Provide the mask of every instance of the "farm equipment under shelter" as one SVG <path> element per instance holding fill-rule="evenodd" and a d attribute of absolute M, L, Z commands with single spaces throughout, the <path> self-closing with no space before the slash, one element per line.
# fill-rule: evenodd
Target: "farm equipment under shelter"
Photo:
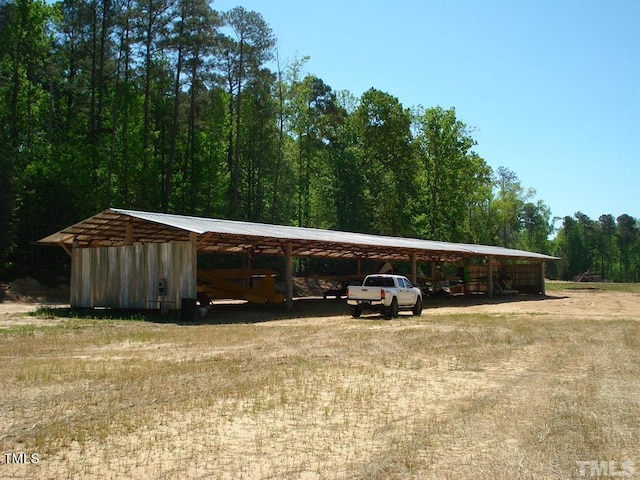
<path fill-rule="evenodd" d="M 231 299 L 246 300 L 252 303 L 262 304 L 269 303 L 281 303 L 285 301 L 285 296 L 276 292 L 275 279 L 277 272 L 269 270 L 257 269 L 197 269 L 197 287 L 198 299 L 201 305 L 207 305 L 214 299 Z"/>

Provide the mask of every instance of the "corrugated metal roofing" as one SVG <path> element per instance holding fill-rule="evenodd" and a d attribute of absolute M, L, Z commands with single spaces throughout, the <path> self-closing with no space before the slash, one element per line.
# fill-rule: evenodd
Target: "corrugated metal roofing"
<path fill-rule="evenodd" d="M 543 261 L 557 258 L 542 254 L 493 246 L 452 243 L 309 228 L 216 219 L 119 209 L 111 208 L 40 240 L 38 244 L 89 247 L 120 245 L 133 242 L 163 242 L 175 240 L 188 240 L 190 232 L 197 235 L 198 251 L 283 255 L 287 244 L 291 244 L 294 256 L 307 256 L 341 258 L 371 258 L 400 261 L 409 260 L 414 254 L 418 261 L 454 261 L 473 256 L 486 256 L 531 259 Z"/>

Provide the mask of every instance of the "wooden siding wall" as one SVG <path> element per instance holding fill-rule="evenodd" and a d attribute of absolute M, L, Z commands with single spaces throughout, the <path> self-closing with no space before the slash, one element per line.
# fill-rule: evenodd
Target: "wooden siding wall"
<path fill-rule="evenodd" d="M 542 281 L 541 268 L 541 263 L 507 263 L 503 265 L 502 273 L 508 281 L 512 288 L 521 293 L 536 294 L 544 292 L 544 286 L 540 284 Z"/>
<path fill-rule="evenodd" d="M 539 262 L 531 263 L 525 263 L 503 262 L 493 261 L 493 273 L 494 281 L 496 281 L 501 277 L 505 278 L 511 288 L 521 293 L 537 294 L 544 291 L 544 285 L 541 284 L 542 280 L 541 270 L 542 266 Z M 478 265 L 474 264 L 467 267 L 471 280 L 466 288 L 469 293 L 487 293 L 487 276 L 488 266 L 485 264 Z"/>
<path fill-rule="evenodd" d="M 488 293 L 488 283 L 487 279 L 488 275 L 488 264 L 473 264 L 466 267 L 469 274 L 470 280 L 467 286 L 467 293 Z M 499 270 L 500 266 L 499 262 L 495 261 L 492 263 L 493 277 L 496 278 L 499 276 Z"/>
<path fill-rule="evenodd" d="M 102 307 L 119 308 L 154 309 L 160 308 L 158 286 L 161 279 L 166 279 L 166 291 L 163 308 L 180 308 L 182 298 L 196 298 L 195 248 L 191 242 L 171 242 L 169 243 L 153 243 L 114 247 L 84 248 L 73 248 L 72 253 L 71 286 L 70 306 L 85 308 Z"/>

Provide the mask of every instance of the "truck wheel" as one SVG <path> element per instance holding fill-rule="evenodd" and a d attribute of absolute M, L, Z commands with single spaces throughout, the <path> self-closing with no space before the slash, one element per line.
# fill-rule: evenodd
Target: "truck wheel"
<path fill-rule="evenodd" d="M 390 307 L 388 308 L 386 313 L 385 318 L 390 320 L 392 318 L 398 317 L 398 308 L 397 299 L 394 297 L 392 300 Z"/>
<path fill-rule="evenodd" d="M 421 297 L 417 297 L 415 305 L 412 308 L 412 312 L 414 316 L 420 316 L 422 312 L 422 301 Z"/>
<path fill-rule="evenodd" d="M 353 318 L 358 318 L 360 317 L 362 313 L 362 309 L 359 307 L 353 307 L 351 313 Z"/>

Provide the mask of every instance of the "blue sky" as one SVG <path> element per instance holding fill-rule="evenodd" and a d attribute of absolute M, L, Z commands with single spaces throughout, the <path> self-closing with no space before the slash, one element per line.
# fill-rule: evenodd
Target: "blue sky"
<path fill-rule="evenodd" d="M 640 216 L 640 1 L 634 0 L 278 0 L 215 0 L 212 7 L 223 12 L 239 5 L 260 13 L 278 38 L 278 52 L 282 64 L 310 55 L 305 71 L 319 77 L 336 91 L 347 90 L 357 97 L 373 86 L 398 98 L 404 107 L 455 107 L 458 119 L 475 129 L 472 135 L 478 143 L 474 150 L 494 169 L 502 165 L 516 173 L 523 187 L 536 189 L 536 199 L 542 199 L 551 209 L 553 216 L 563 217 L 581 211 L 596 220 L 601 214 Z"/>

